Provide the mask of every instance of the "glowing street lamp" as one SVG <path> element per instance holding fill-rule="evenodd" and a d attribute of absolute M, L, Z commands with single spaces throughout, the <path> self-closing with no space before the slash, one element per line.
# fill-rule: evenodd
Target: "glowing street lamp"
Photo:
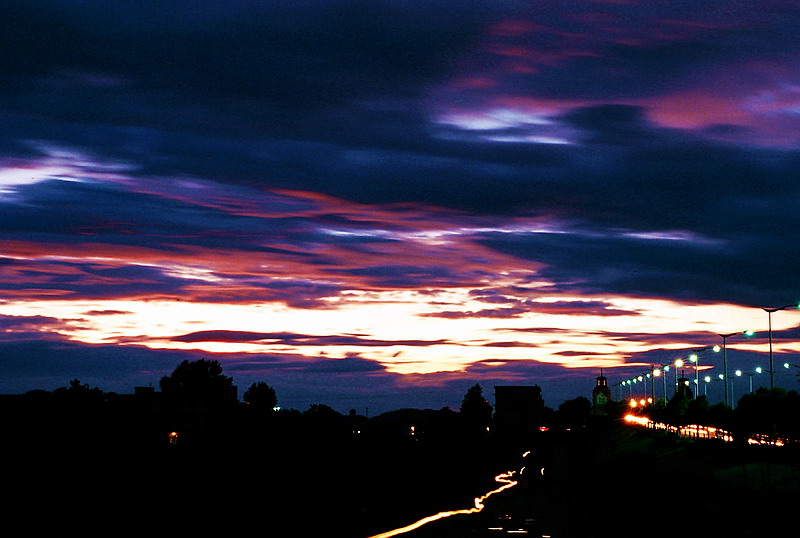
<path fill-rule="evenodd" d="M 693 363 L 695 371 L 695 392 L 694 397 L 697 398 L 699 394 L 699 382 L 698 357 L 698 353 L 692 353 L 689 357 L 689 361 Z"/>
<path fill-rule="evenodd" d="M 735 376 L 740 377 L 742 376 L 742 371 L 738 369 L 734 372 L 735 374 Z M 733 400 L 733 392 L 734 384 L 732 380 L 731 385 L 731 393 L 733 401 L 735 402 L 735 400 L 734 398 Z M 734 407 L 735 405 L 736 404 L 734 402 Z"/>
<path fill-rule="evenodd" d="M 702 348 L 696 349 L 692 351 L 688 358 L 689 362 L 692 363 L 695 373 L 695 380 L 694 382 L 697 390 L 695 393 L 695 399 L 699 396 L 698 392 L 699 392 L 700 381 L 699 374 L 699 354 L 704 351 L 713 350 L 717 353 L 720 349 L 719 346 L 707 346 Z"/>
<path fill-rule="evenodd" d="M 651 397 L 654 402 L 655 400 L 655 377 L 662 377 L 662 371 L 661 369 L 651 365 L 651 373 L 652 377 L 651 388 Z"/>
<path fill-rule="evenodd" d="M 774 374 L 773 357 L 772 334 L 772 330 L 771 317 L 772 313 L 790 308 L 796 308 L 800 309 L 800 304 L 791 304 L 776 308 L 761 308 L 768 313 L 769 348 L 769 360 L 770 382 L 770 389 L 774 388 Z"/>
<path fill-rule="evenodd" d="M 675 390 L 678 391 L 678 369 L 684 366 L 684 362 L 683 359 L 679 358 L 674 361 L 675 371 Z"/>

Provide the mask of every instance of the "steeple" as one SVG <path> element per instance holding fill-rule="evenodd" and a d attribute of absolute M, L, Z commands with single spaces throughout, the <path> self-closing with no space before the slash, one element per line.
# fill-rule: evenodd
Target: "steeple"
<path fill-rule="evenodd" d="M 607 383 L 607 377 L 604 376 L 602 368 L 601 367 L 600 374 L 596 379 L 597 383 L 592 392 L 592 415 L 604 415 L 607 413 L 606 409 L 606 405 L 611 399 L 611 393 Z"/>

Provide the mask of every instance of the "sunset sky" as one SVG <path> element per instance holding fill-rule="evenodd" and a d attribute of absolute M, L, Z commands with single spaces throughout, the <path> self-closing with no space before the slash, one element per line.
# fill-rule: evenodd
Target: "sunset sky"
<path fill-rule="evenodd" d="M 734 368 L 766 367 L 768 308 L 800 301 L 800 5 L 796 1 L 640 0 L 527 1 L 495 0 L 120 1 L 3 0 L 0 41 L 0 393 L 64 387 L 72 377 L 107 391 L 132 392 L 134 386 L 156 384 L 183 359 L 217 359 L 241 390 L 262 379 L 276 389 L 281 406 L 302 409 L 315 402 L 372 414 L 402 407 L 457 408 L 467 387 L 479 382 L 489 397 L 498 384 L 539 384 L 547 405 L 590 393 L 601 367 L 612 384 L 695 348 L 721 343 L 718 334 L 755 329 L 754 340 L 729 339 Z M 773 313 L 775 356 L 799 364 L 800 311 Z M 780 385 L 797 389 L 795 373 L 778 372 Z"/>

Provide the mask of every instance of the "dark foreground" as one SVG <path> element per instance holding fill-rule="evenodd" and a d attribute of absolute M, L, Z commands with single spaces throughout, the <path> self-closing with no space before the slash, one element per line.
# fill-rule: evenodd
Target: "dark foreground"
<path fill-rule="evenodd" d="M 528 530 L 528 536 L 550 535 L 555 538 L 650 537 L 765 536 L 795 528 L 793 508 L 800 496 L 800 469 L 796 453 L 784 448 L 735 446 L 663 437 L 608 421 L 577 430 L 543 433 L 525 442 L 525 447 L 486 438 L 453 438 L 427 442 L 410 439 L 381 439 L 340 442 L 316 436 L 201 446 L 123 446 L 106 444 L 101 436 L 79 444 L 60 445 L 57 439 L 12 445 L 5 458 L 5 491 L 12 497 L 4 512 L 33 534 L 77 531 L 82 536 L 106 536 L 121 533 L 179 533 L 183 535 L 241 535 L 361 538 L 403 526 L 438 511 L 470 508 L 475 497 L 497 487 L 494 474 L 527 465 L 518 486 L 488 499 L 484 513 L 445 519 L 404 535 L 410 538 L 499 536 L 502 525 Z M 531 448 L 531 457 L 521 460 L 522 448 Z"/>
<path fill-rule="evenodd" d="M 648 537 L 707 538 L 713 536 L 734 537 L 792 535 L 797 532 L 796 506 L 800 496 L 800 461 L 796 450 L 774 447 L 755 447 L 710 441 L 692 441 L 610 423 L 575 431 L 547 433 L 534 442 L 545 470 L 542 474 L 525 472 L 518 486 L 492 498 L 480 514 L 445 519 L 404 535 L 409 538 L 511 536 L 507 531 L 525 530 L 527 536 L 562 538 Z"/>

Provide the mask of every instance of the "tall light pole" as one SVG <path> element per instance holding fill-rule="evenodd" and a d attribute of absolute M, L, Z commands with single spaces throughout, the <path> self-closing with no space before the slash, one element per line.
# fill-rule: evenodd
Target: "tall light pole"
<path fill-rule="evenodd" d="M 726 339 L 739 333 L 734 332 L 734 333 L 721 334 L 719 335 L 723 340 L 723 372 L 722 377 L 724 384 L 724 403 L 727 408 L 729 400 L 727 365 L 726 343 Z"/>
<path fill-rule="evenodd" d="M 696 387 L 695 396 L 695 400 L 699 395 L 699 353 L 704 351 L 711 350 L 716 348 L 716 346 L 707 346 L 702 348 L 696 349 L 692 351 L 688 358 L 691 363 L 693 363 L 694 368 L 695 372 L 695 383 Z"/>
<path fill-rule="evenodd" d="M 679 358 L 674 361 L 675 371 L 675 390 L 677 395 L 678 389 L 679 391 L 678 382 L 678 370 L 684 366 L 684 362 L 683 359 Z"/>
<path fill-rule="evenodd" d="M 757 374 L 753 373 L 750 373 L 744 372 L 744 375 L 748 376 L 749 380 L 749 391 L 752 395 L 753 391 L 753 376 Z"/>
<path fill-rule="evenodd" d="M 652 392 L 653 404 L 657 403 L 656 402 L 655 391 L 655 378 L 663 376 L 662 370 L 654 365 L 651 365 L 651 370 L 653 379 L 652 380 Z"/>
<path fill-rule="evenodd" d="M 773 356 L 772 333 L 771 315 L 775 312 L 789 308 L 794 308 L 792 307 L 800 308 L 800 304 L 791 304 L 776 308 L 761 308 L 768 313 L 769 348 L 769 362 L 770 384 L 770 388 L 774 389 L 774 377 Z"/>
<path fill-rule="evenodd" d="M 654 365 L 651 365 L 650 369 L 651 385 L 651 397 L 652 403 L 654 406 L 656 402 L 655 393 L 655 385 L 656 381 L 655 378 L 661 376 L 661 370 Z"/>
<path fill-rule="evenodd" d="M 699 374 L 698 363 L 699 359 L 697 353 L 692 353 L 689 357 L 690 362 L 694 363 L 695 377 L 695 387 L 694 398 L 697 399 L 699 395 Z"/>

